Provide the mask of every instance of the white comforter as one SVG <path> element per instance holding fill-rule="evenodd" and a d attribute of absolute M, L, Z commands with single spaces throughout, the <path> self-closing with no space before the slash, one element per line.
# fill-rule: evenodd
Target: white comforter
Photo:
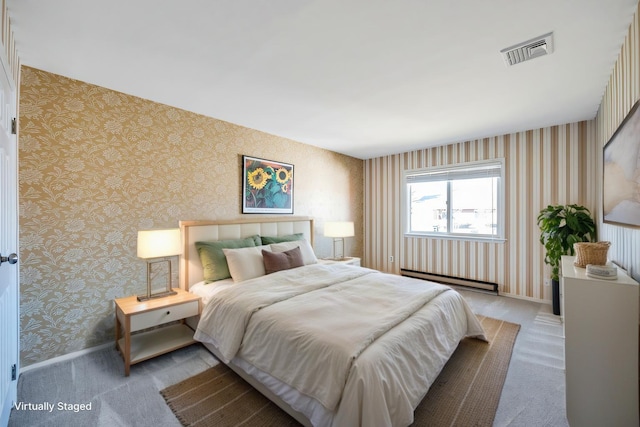
<path fill-rule="evenodd" d="M 204 309 L 194 338 L 215 345 L 227 363 L 238 355 L 259 369 L 290 385 L 302 393 L 315 399 L 334 414 L 333 425 L 342 426 L 406 425 L 412 422 L 415 409 L 463 336 L 476 336 L 484 339 L 484 331 L 460 295 L 446 286 L 351 266 L 335 265 L 313 265 L 285 271 L 239 283 L 217 294 Z"/>

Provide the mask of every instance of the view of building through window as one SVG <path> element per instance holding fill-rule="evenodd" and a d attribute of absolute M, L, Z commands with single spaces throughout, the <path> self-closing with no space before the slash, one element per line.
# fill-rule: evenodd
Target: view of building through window
<path fill-rule="evenodd" d="M 416 234 L 440 234 L 463 235 L 494 238 L 500 236 L 499 223 L 500 166 L 496 172 L 492 172 L 487 176 L 478 177 L 477 169 L 472 168 L 447 175 L 441 171 L 430 173 L 420 172 L 407 175 L 406 183 L 408 216 L 408 232 Z"/>

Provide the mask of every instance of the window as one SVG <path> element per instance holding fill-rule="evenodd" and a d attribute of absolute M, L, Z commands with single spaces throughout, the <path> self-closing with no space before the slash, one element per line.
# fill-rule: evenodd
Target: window
<path fill-rule="evenodd" d="M 481 239 L 502 240 L 504 236 L 504 196 L 503 181 L 504 159 L 469 163 L 448 166 L 406 171 L 404 175 L 405 221 L 405 234 L 468 239 Z"/>

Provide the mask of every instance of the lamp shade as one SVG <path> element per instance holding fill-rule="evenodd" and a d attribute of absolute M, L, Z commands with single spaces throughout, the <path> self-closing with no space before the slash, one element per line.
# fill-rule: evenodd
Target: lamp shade
<path fill-rule="evenodd" d="M 343 221 L 341 222 L 326 222 L 324 226 L 324 235 L 327 237 L 336 237 L 334 238 L 350 237 L 354 236 L 354 222 L 349 222 Z"/>
<path fill-rule="evenodd" d="M 156 258 L 179 255 L 182 251 L 180 229 L 175 229 L 142 230 L 138 231 L 137 248 L 137 257 L 145 259 Z"/>

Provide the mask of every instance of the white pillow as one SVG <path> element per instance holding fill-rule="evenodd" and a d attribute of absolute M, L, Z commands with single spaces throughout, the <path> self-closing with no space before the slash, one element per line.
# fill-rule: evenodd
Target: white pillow
<path fill-rule="evenodd" d="M 262 255 L 262 250 L 272 251 L 268 244 L 263 246 L 251 247 L 233 249 L 225 248 L 223 249 L 231 276 L 234 282 L 239 282 L 266 275 Z"/>
<path fill-rule="evenodd" d="M 293 241 L 271 244 L 271 252 L 283 252 L 292 249 L 296 247 L 300 247 L 301 252 L 304 264 L 306 265 L 313 264 L 317 263 L 318 261 L 313 249 L 307 240 L 296 240 L 298 241 Z"/>

